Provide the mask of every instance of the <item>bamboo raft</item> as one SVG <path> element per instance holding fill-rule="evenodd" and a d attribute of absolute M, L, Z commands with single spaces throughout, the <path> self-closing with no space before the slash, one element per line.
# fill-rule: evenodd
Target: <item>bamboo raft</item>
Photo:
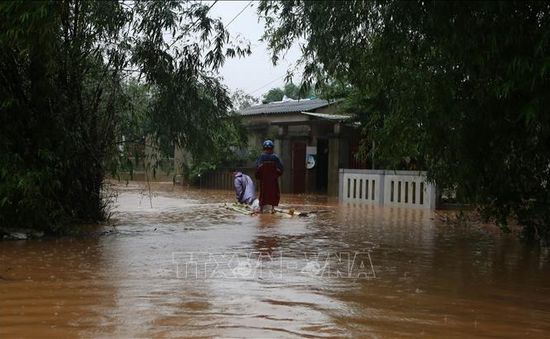
<path fill-rule="evenodd" d="M 307 212 L 303 211 L 299 211 L 293 208 L 286 209 L 280 208 L 275 208 L 273 214 L 282 216 L 287 217 L 307 217 L 318 212 L 319 211 L 309 211 Z M 223 208 L 233 211 L 237 212 L 241 214 L 249 215 L 254 216 L 252 215 L 263 214 L 261 212 L 253 211 L 251 207 L 248 205 L 237 203 L 225 203 Z M 272 214 L 269 212 L 263 212 L 265 214 Z"/>

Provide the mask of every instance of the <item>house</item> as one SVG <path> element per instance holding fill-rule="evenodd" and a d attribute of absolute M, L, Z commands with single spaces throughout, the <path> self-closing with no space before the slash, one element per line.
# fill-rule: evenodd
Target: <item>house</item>
<path fill-rule="evenodd" d="M 339 168 L 366 168 L 366 164 L 356 161 L 354 154 L 358 147 L 360 138 L 359 131 L 351 122 L 351 116 L 347 115 L 337 114 L 341 100 L 303 99 L 299 100 L 288 100 L 258 105 L 241 110 L 242 121 L 249 133 L 248 140 L 249 147 L 257 148 L 259 154 L 263 140 L 272 139 L 275 144 L 275 153 L 279 155 L 285 167 L 284 173 L 281 179 L 281 189 L 283 193 L 323 193 L 332 196 L 338 195 Z"/>

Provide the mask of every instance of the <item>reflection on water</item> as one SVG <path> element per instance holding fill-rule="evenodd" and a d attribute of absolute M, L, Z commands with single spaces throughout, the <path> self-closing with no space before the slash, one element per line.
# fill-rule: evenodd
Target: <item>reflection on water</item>
<path fill-rule="evenodd" d="M 319 214 L 306 218 L 271 215 L 247 216 L 225 210 L 221 204 L 232 200 L 231 192 L 186 190 L 168 185 L 159 185 L 151 202 L 136 186 L 122 187 L 115 210 L 116 232 L 105 236 L 0 242 L 0 337 L 133 337 L 228 336 L 232 337 L 329 336 L 361 336 L 390 337 L 426 335 L 430 337 L 469 336 L 548 337 L 550 333 L 550 270 L 548 253 L 524 246 L 512 237 L 490 235 L 474 227 L 442 225 L 430 212 L 412 209 L 382 208 L 368 205 L 340 204 L 323 197 L 285 196 L 282 202 L 303 210 L 320 210 Z M 344 253 L 368 253 L 364 276 L 354 275 L 360 264 L 350 267 Z M 326 270 L 327 265 L 346 271 L 354 271 L 351 277 Z M 206 270 L 210 275 L 189 274 L 189 267 Z M 193 266 L 181 264 L 193 254 Z"/>

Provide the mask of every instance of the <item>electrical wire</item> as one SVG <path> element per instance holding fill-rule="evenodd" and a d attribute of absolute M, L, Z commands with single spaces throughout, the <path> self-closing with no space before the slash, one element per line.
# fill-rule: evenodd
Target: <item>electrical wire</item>
<path fill-rule="evenodd" d="M 231 23 L 233 23 L 234 20 L 244 12 L 244 10 L 255 0 L 252 0 L 248 2 L 238 14 L 231 19 L 227 25 L 225 25 L 226 29 Z"/>
<path fill-rule="evenodd" d="M 269 85 L 275 82 L 276 81 L 283 79 L 286 75 L 285 73 L 285 75 L 278 77 L 272 80 L 258 88 L 251 92 L 249 93 L 252 94 L 253 94 Z"/>

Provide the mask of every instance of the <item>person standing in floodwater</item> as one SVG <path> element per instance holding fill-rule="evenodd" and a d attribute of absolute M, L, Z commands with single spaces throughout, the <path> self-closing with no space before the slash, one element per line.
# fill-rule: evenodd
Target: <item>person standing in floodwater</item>
<path fill-rule="evenodd" d="M 280 199 L 280 193 L 278 179 L 283 174 L 283 164 L 277 155 L 273 153 L 274 143 L 270 140 L 265 140 L 263 143 L 263 151 L 256 162 L 256 170 L 255 177 L 259 180 L 260 190 L 259 204 L 262 212 L 265 206 L 271 206 L 271 211 L 273 214 L 275 206 L 278 206 Z"/>

